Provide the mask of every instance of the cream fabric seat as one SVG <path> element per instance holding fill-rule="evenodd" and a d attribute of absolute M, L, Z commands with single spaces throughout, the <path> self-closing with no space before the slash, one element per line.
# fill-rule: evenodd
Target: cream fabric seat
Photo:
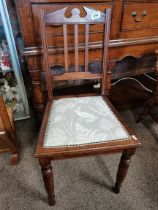
<path fill-rule="evenodd" d="M 101 96 L 92 96 L 88 97 L 66 98 L 53 101 L 46 130 L 45 138 L 44 143 L 44 147 L 60 147 L 81 145 L 95 143 L 107 142 L 112 141 L 118 141 L 125 140 L 130 138 L 129 134 L 117 118 L 113 113 L 107 104 Z"/>

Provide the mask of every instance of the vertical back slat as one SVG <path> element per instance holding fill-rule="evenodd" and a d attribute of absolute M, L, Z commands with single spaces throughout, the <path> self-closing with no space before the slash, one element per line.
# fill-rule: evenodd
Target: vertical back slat
<path fill-rule="evenodd" d="M 108 53 L 108 46 L 110 30 L 111 18 L 110 19 L 111 15 L 111 9 L 107 9 L 106 11 L 106 15 L 104 27 L 104 32 L 103 49 L 103 58 L 102 75 L 101 90 L 101 94 L 103 95 L 108 94 L 109 88 L 108 89 L 109 82 L 111 82 L 109 77 L 107 77 L 108 75 L 107 69 Z"/>
<path fill-rule="evenodd" d="M 75 24 L 74 27 L 74 35 L 75 37 L 74 36 L 75 40 L 75 71 L 78 72 L 78 24 Z"/>
<path fill-rule="evenodd" d="M 63 26 L 64 43 L 64 52 L 65 66 L 65 72 L 68 72 L 68 46 L 67 31 L 67 26 L 65 23 Z"/>
<path fill-rule="evenodd" d="M 86 24 L 85 27 L 85 71 L 88 71 L 88 53 L 89 39 L 89 24 Z"/>

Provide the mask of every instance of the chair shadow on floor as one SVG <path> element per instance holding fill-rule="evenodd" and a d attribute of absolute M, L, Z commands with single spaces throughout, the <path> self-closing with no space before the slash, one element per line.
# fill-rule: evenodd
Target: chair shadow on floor
<path fill-rule="evenodd" d="M 85 171 L 80 172 L 80 177 L 81 175 L 82 179 L 91 183 L 98 185 L 103 188 L 105 188 L 110 191 L 113 192 L 114 181 L 111 175 L 109 170 L 108 169 L 108 168 L 102 158 L 103 157 L 96 156 L 96 158 L 95 159 L 99 167 L 102 172 L 103 176 L 103 179 L 101 180 L 98 179 L 100 178 L 96 176 L 91 173 L 89 173 Z M 109 184 L 105 182 L 107 181 L 106 180 L 109 182 Z M 105 177 L 106 179 L 105 181 Z"/>

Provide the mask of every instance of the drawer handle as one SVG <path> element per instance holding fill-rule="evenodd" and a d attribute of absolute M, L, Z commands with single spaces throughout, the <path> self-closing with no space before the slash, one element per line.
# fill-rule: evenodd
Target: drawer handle
<path fill-rule="evenodd" d="M 141 22 L 146 15 L 147 17 L 147 12 L 148 11 L 144 10 L 141 15 L 142 16 L 138 16 L 136 11 L 133 11 L 132 14 L 131 14 L 134 19 L 135 22 Z"/>

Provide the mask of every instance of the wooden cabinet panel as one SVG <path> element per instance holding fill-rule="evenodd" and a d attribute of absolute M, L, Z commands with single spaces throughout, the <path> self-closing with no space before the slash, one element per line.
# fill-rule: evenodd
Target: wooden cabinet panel
<path fill-rule="evenodd" d="M 158 3 L 125 3 L 124 5 L 123 14 L 122 27 L 122 31 L 132 30 L 149 29 L 157 29 L 158 27 Z"/>
<path fill-rule="evenodd" d="M 62 0 L 30 0 L 31 3 L 47 3 L 45 2 L 50 3 L 58 3 L 56 2 L 61 3 L 69 2 L 70 3 L 79 2 L 77 3 L 82 2 L 83 3 L 84 2 L 88 2 L 95 3 L 104 2 L 102 1 L 107 2 L 112 2 L 115 0 L 74 0 L 76 1 L 72 0 L 66 0 L 68 1 Z"/>
<path fill-rule="evenodd" d="M 140 2 L 125 2 L 123 6 L 123 10 L 122 12 L 123 16 L 122 21 L 120 28 L 120 36 L 121 38 L 130 37 L 135 37 L 152 36 L 156 36 L 158 33 L 158 2 L 143 2 L 143 3 L 139 1 Z"/>
<path fill-rule="evenodd" d="M 68 6 L 67 16 L 73 7 L 77 7 L 81 9 L 82 6 L 92 7 L 94 9 L 103 11 L 107 8 L 112 8 L 112 20 L 109 45 L 110 46 L 109 55 L 110 62 L 114 64 L 116 60 L 119 60 L 127 56 L 132 56 L 139 57 L 145 54 L 153 53 L 158 46 L 158 0 L 84 0 L 14 0 L 17 8 L 21 30 L 23 37 L 25 49 L 24 48 L 23 55 L 27 56 L 27 61 L 30 73 L 32 79 L 34 100 L 35 107 L 38 111 L 38 113 L 42 113 L 44 109 L 44 96 L 42 90 L 43 83 L 40 77 L 42 72 L 44 73 L 45 66 L 42 57 L 41 42 L 39 20 L 39 10 L 44 9 L 45 11 L 56 10 Z M 55 61 L 53 53 L 49 57 L 49 63 L 53 65 L 58 64 L 63 65 L 63 40 L 62 29 L 61 25 L 56 27 L 50 27 L 47 32 L 52 36 L 49 41 L 50 51 L 55 53 L 57 55 Z M 97 59 L 101 59 L 100 49 L 102 46 L 102 42 L 101 42 L 103 34 L 103 30 L 102 25 L 96 28 L 95 25 L 90 27 L 90 55 L 89 62 Z M 79 55 L 80 59 L 79 64 L 83 64 L 84 50 L 84 29 L 82 25 L 80 28 L 79 43 L 80 41 L 79 50 Z M 68 33 L 69 47 L 74 44 L 74 31 L 72 27 L 68 27 Z M 73 49 L 70 53 L 70 57 L 69 66 L 73 62 L 74 56 Z M 84 15 L 83 9 L 81 15 Z"/>

